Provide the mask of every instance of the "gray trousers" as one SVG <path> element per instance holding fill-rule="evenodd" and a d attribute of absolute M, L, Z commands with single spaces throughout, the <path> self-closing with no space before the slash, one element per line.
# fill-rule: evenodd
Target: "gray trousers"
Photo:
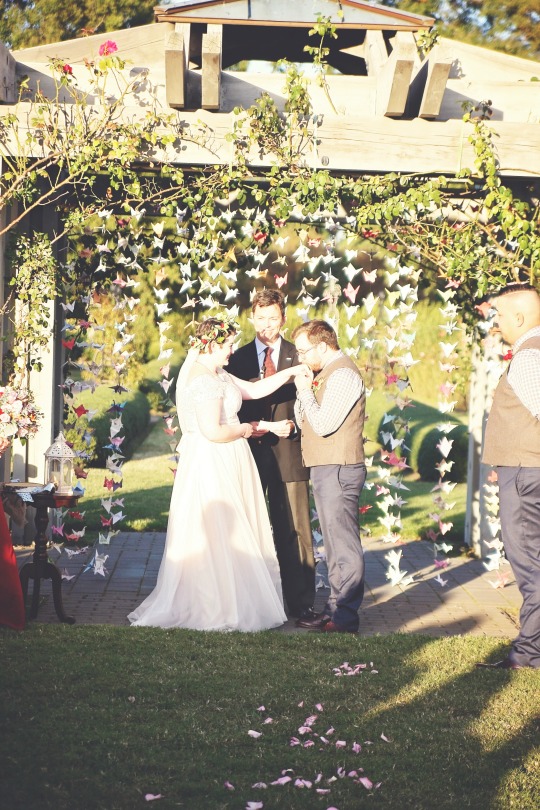
<path fill-rule="evenodd" d="M 322 465 L 312 467 L 310 472 L 316 508 L 320 522 L 327 560 L 330 595 L 326 607 L 327 611 L 337 625 L 347 630 L 358 630 L 359 622 L 358 611 L 364 595 L 364 556 L 359 534 L 359 519 L 358 502 L 366 477 L 366 468 L 363 463 L 348 465 Z"/>
<path fill-rule="evenodd" d="M 523 601 L 520 613 L 520 631 L 518 637 L 513 641 L 510 659 L 515 663 L 540 669 L 540 467 L 498 467 L 500 514 L 503 541 L 507 557 L 512 567 Z"/>

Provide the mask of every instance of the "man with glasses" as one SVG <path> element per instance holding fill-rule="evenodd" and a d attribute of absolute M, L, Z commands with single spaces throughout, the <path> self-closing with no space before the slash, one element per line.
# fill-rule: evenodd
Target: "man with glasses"
<path fill-rule="evenodd" d="M 312 320 L 297 327 L 292 335 L 300 361 L 312 371 L 311 378 L 296 379 L 297 397 L 295 408 L 297 423 L 302 431 L 302 455 L 305 466 L 310 468 L 310 475 L 327 558 L 330 595 L 324 610 L 313 618 L 297 622 L 299 626 L 326 632 L 357 632 L 359 625 L 358 611 L 364 595 L 364 559 L 359 533 L 359 499 L 366 477 L 363 437 L 365 406 L 365 389 L 361 375 L 353 361 L 341 352 L 335 331 L 325 320 Z"/>

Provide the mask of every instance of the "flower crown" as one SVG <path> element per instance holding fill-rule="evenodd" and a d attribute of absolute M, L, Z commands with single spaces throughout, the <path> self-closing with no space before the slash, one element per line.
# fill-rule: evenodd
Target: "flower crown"
<path fill-rule="evenodd" d="M 189 347 L 198 349 L 203 352 L 211 342 L 215 342 L 221 344 L 233 333 L 239 332 L 240 328 L 238 323 L 230 313 L 225 312 L 211 318 L 217 322 L 204 334 L 199 336 L 195 335 L 189 338 Z"/>

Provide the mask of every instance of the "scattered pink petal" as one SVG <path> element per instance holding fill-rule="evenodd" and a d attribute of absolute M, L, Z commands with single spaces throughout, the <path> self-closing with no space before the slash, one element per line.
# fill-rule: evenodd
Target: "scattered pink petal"
<path fill-rule="evenodd" d="M 297 746 L 301 744 L 299 739 L 296 737 L 291 737 L 289 745 L 292 747 Z"/>
<path fill-rule="evenodd" d="M 298 703 L 298 707 L 302 708 L 304 705 L 304 701 L 300 701 L 302 702 Z"/>
<path fill-rule="evenodd" d="M 267 788 L 267 784 L 263 782 L 258 782 L 252 785 L 253 790 L 254 789 L 265 789 Z"/>
<path fill-rule="evenodd" d="M 224 782 L 224 787 L 228 789 L 229 790 L 235 790 L 234 784 L 233 786 L 228 780 Z"/>
<path fill-rule="evenodd" d="M 302 735 L 306 734 L 307 733 L 312 733 L 312 730 L 310 726 L 305 726 L 305 725 L 298 728 L 298 733 Z"/>
<path fill-rule="evenodd" d="M 331 792 L 331 790 L 327 788 L 328 789 L 320 788 L 316 788 L 316 792 L 319 794 L 327 794 Z"/>
<path fill-rule="evenodd" d="M 382 782 L 378 782 L 374 784 L 374 788 L 375 790 L 379 789 L 382 784 Z"/>
<path fill-rule="evenodd" d="M 262 705 L 257 708 L 257 711 L 262 712 L 266 710 L 264 705 Z"/>
<path fill-rule="evenodd" d="M 325 744 L 329 744 L 329 740 L 325 737 L 324 736 L 320 736 L 319 740 Z"/>
<path fill-rule="evenodd" d="M 155 794 L 147 793 L 144 798 L 148 802 L 163 798 L 162 794 Z"/>
<path fill-rule="evenodd" d="M 326 732 L 326 735 L 330 736 L 330 735 L 334 733 L 335 730 L 334 727 L 330 727 Z"/>
<path fill-rule="evenodd" d="M 294 783 L 295 787 L 302 788 L 311 788 L 312 786 L 312 782 L 301 778 L 297 778 Z"/>
<path fill-rule="evenodd" d="M 248 801 L 245 810 L 262 810 L 264 806 L 263 802 L 252 801 Z"/>
<path fill-rule="evenodd" d="M 311 715 L 304 721 L 304 725 L 307 726 L 312 726 L 315 722 L 317 719 L 318 715 Z"/>
<path fill-rule="evenodd" d="M 365 777 L 360 777 L 358 780 L 359 783 L 363 785 L 366 789 L 370 790 L 373 788 L 373 784 L 371 780 L 369 778 Z"/>
<path fill-rule="evenodd" d="M 318 710 L 316 711 L 322 712 L 323 710 L 323 705 L 321 703 L 317 703 L 315 707 Z"/>
<path fill-rule="evenodd" d="M 292 781 L 292 777 L 290 776 L 283 776 L 270 783 L 272 785 L 284 785 Z"/>
<path fill-rule="evenodd" d="M 273 720 L 270 716 L 263 721 L 263 724 L 272 724 L 273 722 Z"/>
<path fill-rule="evenodd" d="M 347 744 L 346 741 L 341 740 L 337 740 L 335 744 L 336 746 L 336 748 L 342 748 L 346 747 Z"/>
<path fill-rule="evenodd" d="M 372 745 L 374 744 L 373 741 L 367 740 L 365 740 L 364 743 L 364 745 Z"/>
<path fill-rule="evenodd" d="M 361 745 L 356 742 L 354 742 L 352 746 L 352 749 L 354 753 L 360 753 L 362 748 Z"/>
<path fill-rule="evenodd" d="M 340 766 L 341 767 L 338 767 L 336 772 L 338 777 L 340 778 L 344 778 L 346 774 L 346 772 L 344 768 Z"/>
<path fill-rule="evenodd" d="M 249 736 L 253 738 L 258 738 L 263 735 L 262 734 L 261 732 L 258 732 L 254 730 L 249 730 L 248 733 Z"/>
<path fill-rule="evenodd" d="M 380 738 L 384 741 L 390 743 L 391 741 L 391 740 L 387 738 L 384 734 L 385 733 L 381 733 Z"/>
<path fill-rule="evenodd" d="M 314 747 L 314 742 L 311 740 L 307 740 L 303 745 L 304 748 Z"/>
<path fill-rule="evenodd" d="M 322 779 L 323 775 L 322 773 L 318 773 L 315 780 L 315 784 L 319 784 Z"/>
<path fill-rule="evenodd" d="M 354 770 L 347 773 L 347 776 L 352 778 L 354 777 L 358 777 L 358 772 L 355 770 Z"/>

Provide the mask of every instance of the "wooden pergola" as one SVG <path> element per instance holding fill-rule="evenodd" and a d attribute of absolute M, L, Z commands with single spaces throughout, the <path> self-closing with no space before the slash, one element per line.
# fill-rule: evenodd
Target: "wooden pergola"
<path fill-rule="evenodd" d="M 493 115 L 490 124 L 495 131 L 501 174 L 518 184 L 540 181 L 540 64 L 443 38 L 424 60 L 418 56 L 417 37 L 433 27 L 433 19 L 357 0 L 318 0 L 308 3 L 285 0 L 176 0 L 156 7 L 154 24 L 11 52 L 0 44 L 0 112 L 25 114 L 25 104 L 17 105 L 17 83 L 25 74 L 31 87 L 51 96 L 56 89 L 49 64 L 52 57 L 69 63 L 82 90 L 87 79 L 83 60 L 94 58 L 101 44 L 114 39 L 128 75 L 150 71 L 154 96 L 161 105 L 178 111 L 187 128 L 203 121 L 212 131 L 212 149 L 203 143 L 183 142 L 181 150 L 168 152 L 165 158 L 186 167 L 229 162 L 232 158 L 231 146 L 226 137 L 232 128 L 235 107 L 249 108 L 263 92 L 269 93 L 280 110 L 284 109 L 283 75 L 272 71 L 267 64 L 285 58 L 292 62 L 310 63 L 304 46 L 319 44 L 309 33 L 319 14 L 336 24 L 337 38 L 324 43 L 331 49 L 326 61 L 335 72 L 327 74 L 328 96 L 310 72 L 309 91 L 317 118 L 317 145 L 305 158 L 307 165 L 336 173 L 383 174 L 387 172 L 453 175 L 463 167 L 472 166 L 474 158 L 468 129 L 462 120 L 464 102 L 492 101 Z M 44 356 L 44 371 L 33 380 L 45 410 L 51 410 L 41 436 L 32 442 L 30 451 L 21 459 L 17 473 L 28 480 L 40 480 L 43 451 L 51 441 L 59 406 L 58 382 L 62 358 L 51 339 L 51 351 Z M 480 552 L 478 484 L 480 472 L 476 452 L 481 441 L 482 418 L 471 422 L 471 455 L 468 542 Z M 266 168 L 276 159 L 272 156 L 252 154 L 253 167 Z M 140 94 L 140 107 L 127 108 L 126 115 L 145 116 L 144 94 Z M 0 239 L 0 278 L 4 277 L 5 245 Z"/>

